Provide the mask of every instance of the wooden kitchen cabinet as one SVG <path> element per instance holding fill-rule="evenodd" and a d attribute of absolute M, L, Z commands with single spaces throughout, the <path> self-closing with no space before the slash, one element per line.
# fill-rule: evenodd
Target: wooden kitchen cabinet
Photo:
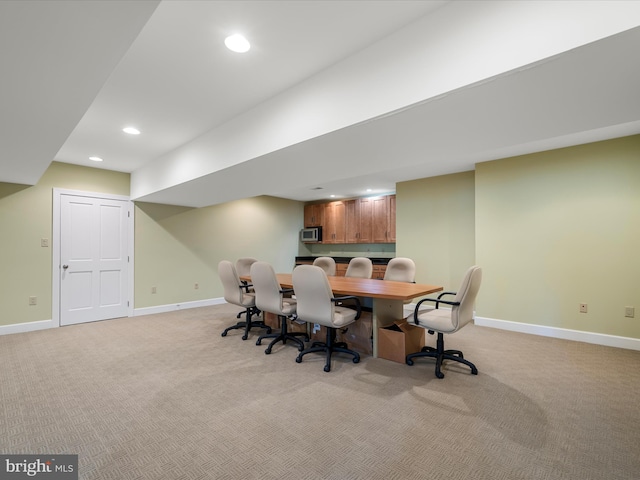
<path fill-rule="evenodd" d="M 336 276 L 345 276 L 348 266 L 348 264 L 344 263 L 336 263 Z"/>
<path fill-rule="evenodd" d="M 345 203 L 345 239 L 346 243 L 359 243 L 360 215 L 358 203 L 358 199 L 354 199 L 343 202 Z"/>
<path fill-rule="evenodd" d="M 376 279 L 384 279 L 384 277 L 386 270 L 386 265 L 373 265 L 373 269 L 372 276 L 371 278 Z"/>
<path fill-rule="evenodd" d="M 325 204 L 324 213 L 323 239 L 322 243 L 327 244 L 342 244 L 346 243 L 346 206 L 344 201 L 336 201 Z"/>
<path fill-rule="evenodd" d="M 373 214 L 373 234 L 372 243 L 395 243 L 396 239 L 396 211 L 395 194 L 381 197 L 374 197 L 372 206 Z"/>
<path fill-rule="evenodd" d="M 325 204 L 313 204 L 309 205 L 304 205 L 304 227 L 311 227 L 324 226 L 324 212 Z"/>
<path fill-rule="evenodd" d="M 394 194 L 380 197 L 366 197 L 320 204 L 304 205 L 304 227 L 323 226 L 323 244 L 339 244 L 396 243 L 396 198 Z"/>

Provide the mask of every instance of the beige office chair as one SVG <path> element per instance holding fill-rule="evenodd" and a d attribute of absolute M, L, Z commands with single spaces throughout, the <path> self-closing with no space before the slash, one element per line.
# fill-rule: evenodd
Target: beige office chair
<path fill-rule="evenodd" d="M 437 347 L 424 346 L 420 352 L 413 353 L 406 356 L 407 365 L 413 365 L 413 359 L 420 357 L 432 357 L 436 359 L 435 375 L 440 379 L 445 376 L 441 371 L 441 367 L 444 360 L 452 360 L 470 366 L 472 374 L 477 375 L 478 371 L 474 364 L 464 359 L 461 350 L 444 350 L 443 333 L 451 334 L 456 332 L 470 322 L 473 318 L 474 303 L 479 289 L 482 277 L 482 269 L 477 266 L 472 266 L 466 273 L 461 286 L 458 292 L 442 292 L 437 299 L 423 299 L 416 306 L 413 318 L 411 322 L 425 329 L 431 334 L 437 333 Z M 419 311 L 421 304 L 426 301 L 435 302 L 435 307 L 426 311 Z M 446 295 L 455 295 L 453 302 L 440 299 Z M 450 305 L 451 309 L 439 309 L 440 304 Z"/>
<path fill-rule="evenodd" d="M 254 327 L 267 328 L 267 333 L 271 333 L 271 328 L 262 321 L 252 321 L 252 317 L 259 314 L 260 312 L 255 303 L 255 295 L 247 291 L 251 285 L 242 283 L 233 264 L 226 260 L 222 260 L 218 266 L 218 273 L 224 289 L 224 299 L 229 303 L 237 305 L 246 309 L 241 313 L 245 312 L 246 320 L 238 323 L 225 329 L 221 335 L 226 336 L 229 331 L 235 329 L 244 329 L 243 340 L 247 340 L 250 329 Z"/>
<path fill-rule="evenodd" d="M 259 260 L 251 257 L 244 257 L 236 260 L 235 268 L 239 277 L 250 276 L 250 269 L 253 264 Z"/>
<path fill-rule="evenodd" d="M 250 276 L 250 266 L 258 260 L 251 257 L 244 257 L 236 260 L 235 266 L 238 277 L 243 277 Z M 242 315 L 246 314 L 246 310 L 238 313 L 236 318 L 240 318 Z M 254 293 L 253 287 L 249 286 L 246 291 L 249 293 Z M 249 281 L 241 280 L 244 285 L 248 285 Z"/>
<path fill-rule="evenodd" d="M 321 267 L 309 265 L 300 265 L 293 270 L 292 281 L 297 303 L 297 312 L 298 318 L 309 323 L 319 324 L 327 328 L 326 343 L 316 342 L 310 347 L 300 352 L 296 359 L 296 363 L 301 363 L 303 356 L 313 352 L 326 352 L 326 360 L 324 371 L 329 372 L 331 368 L 331 357 L 334 352 L 346 353 L 353 356 L 353 363 L 358 363 L 360 359 L 359 354 L 335 342 L 336 329 L 345 327 L 353 323 L 360 317 L 361 311 L 359 300 L 353 296 L 334 297 L 326 274 Z M 346 300 L 353 300 L 358 310 L 336 305 L 337 301 L 343 303 Z"/>
<path fill-rule="evenodd" d="M 411 283 L 415 282 L 415 277 L 416 267 L 414 262 L 412 259 L 403 257 L 397 257 L 390 260 L 387 265 L 383 280 L 407 282 Z"/>
<path fill-rule="evenodd" d="M 336 276 L 336 265 L 335 260 L 331 257 L 319 257 L 314 260 L 313 265 L 321 267 L 325 271 L 326 275 L 331 276 Z"/>
<path fill-rule="evenodd" d="M 385 271 L 384 280 L 399 281 L 404 282 L 415 283 L 415 276 L 416 268 L 415 263 L 412 259 L 403 257 L 397 257 L 390 260 Z M 412 315 L 414 309 L 410 307 L 403 307 L 403 318 L 407 318 Z M 411 303 L 411 300 L 404 301 L 405 305 Z"/>
<path fill-rule="evenodd" d="M 295 316 L 296 310 L 296 299 L 285 297 L 285 294 L 293 293 L 293 289 L 282 289 L 277 280 L 276 274 L 272 266 L 268 263 L 259 261 L 252 264 L 250 271 L 251 278 L 255 293 L 255 301 L 257 308 L 263 312 L 273 313 L 279 317 L 281 328 L 280 332 L 271 334 L 265 334 L 260 336 L 256 342 L 256 345 L 261 345 L 262 340 L 266 338 L 274 338 L 265 350 L 265 354 L 270 354 L 274 344 L 281 341 L 285 344 L 290 340 L 297 344 L 299 351 L 303 351 L 305 344 L 299 337 L 304 337 L 307 342 L 310 336 L 303 332 L 288 332 L 287 318 Z"/>
<path fill-rule="evenodd" d="M 361 257 L 355 257 L 350 260 L 344 277 L 363 278 L 368 279 L 372 277 L 373 270 L 373 266 L 372 262 L 369 258 Z"/>

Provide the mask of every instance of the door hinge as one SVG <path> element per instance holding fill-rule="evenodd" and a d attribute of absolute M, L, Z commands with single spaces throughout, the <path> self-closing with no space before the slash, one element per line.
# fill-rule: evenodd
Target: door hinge
<path fill-rule="evenodd" d="M 127 214 L 128 212 L 128 216 L 130 219 L 130 213 L 132 212 L 128 211 Z"/>

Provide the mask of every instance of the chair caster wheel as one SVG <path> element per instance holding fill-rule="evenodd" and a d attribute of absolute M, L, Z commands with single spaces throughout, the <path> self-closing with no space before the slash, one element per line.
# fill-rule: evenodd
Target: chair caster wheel
<path fill-rule="evenodd" d="M 270 353 L 271 355 L 271 349 L 268 348 L 265 350 L 265 354 L 269 355 Z"/>
<path fill-rule="evenodd" d="M 259 346 L 261 345 L 261 339 L 259 339 L 256 341 L 256 345 Z"/>
<path fill-rule="evenodd" d="M 296 360 L 295 358 L 296 363 L 301 363 L 302 359 L 300 357 L 296 357 Z"/>
<path fill-rule="evenodd" d="M 329 365 L 325 365 L 324 367 L 324 371 L 326 372 L 330 372 L 330 367 Z"/>
<path fill-rule="evenodd" d="M 248 336 L 247 335 L 243 335 L 242 338 L 242 340 L 247 340 Z"/>
<path fill-rule="evenodd" d="M 412 366 L 414 363 L 414 361 L 410 359 L 407 359 L 406 362 L 407 365 Z"/>
<path fill-rule="evenodd" d="M 221 335 L 222 337 L 226 337 L 227 336 L 227 332 L 223 332 Z"/>
<path fill-rule="evenodd" d="M 445 375 L 444 374 L 440 372 L 436 372 L 436 377 L 440 379 L 444 378 Z"/>
<path fill-rule="evenodd" d="M 301 352 L 304 350 L 304 346 L 300 346 L 299 348 L 298 346 L 298 351 Z"/>
<path fill-rule="evenodd" d="M 359 363 L 360 359 L 355 357 L 353 359 L 353 363 Z"/>

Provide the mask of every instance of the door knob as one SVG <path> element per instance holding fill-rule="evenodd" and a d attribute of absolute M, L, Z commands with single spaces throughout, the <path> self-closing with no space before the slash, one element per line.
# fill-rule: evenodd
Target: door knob
<path fill-rule="evenodd" d="M 66 265 L 61 266 L 64 268 L 62 269 L 66 269 L 64 270 L 68 269 L 68 267 L 70 266 Z"/>

